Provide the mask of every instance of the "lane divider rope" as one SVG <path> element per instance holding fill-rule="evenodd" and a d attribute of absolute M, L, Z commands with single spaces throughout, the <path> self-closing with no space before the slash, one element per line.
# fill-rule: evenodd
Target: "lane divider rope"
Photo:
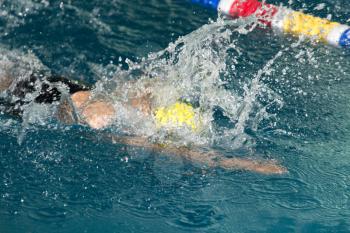
<path fill-rule="evenodd" d="M 350 48 L 350 27 L 342 24 L 310 15 L 281 6 L 277 6 L 270 4 L 260 2 L 257 0 L 192 0 L 192 2 L 200 4 L 206 7 L 217 9 L 217 11 L 235 18 L 248 17 L 254 15 L 259 19 L 260 23 L 283 32 L 298 36 L 304 36 L 316 41 L 323 42 L 338 47 Z"/>

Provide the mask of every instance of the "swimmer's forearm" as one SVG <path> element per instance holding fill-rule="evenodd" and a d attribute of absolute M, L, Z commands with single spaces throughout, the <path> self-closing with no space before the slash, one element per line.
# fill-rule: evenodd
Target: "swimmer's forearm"
<path fill-rule="evenodd" d="M 184 147 L 167 146 L 163 146 L 149 142 L 146 138 L 139 137 L 117 136 L 112 136 L 113 142 L 118 143 L 154 150 L 158 152 L 164 152 L 177 155 L 185 158 L 191 161 L 200 163 L 206 165 L 210 167 L 219 167 L 230 170 L 239 170 L 239 169 L 265 174 L 282 174 L 288 172 L 285 168 L 279 165 L 274 161 L 267 160 L 263 161 L 249 159 L 231 158 L 223 158 L 217 152 L 213 151 L 205 151 L 197 149 L 192 149 Z"/>
<path fill-rule="evenodd" d="M 187 149 L 182 156 L 184 156 L 192 161 L 199 162 L 206 164 L 212 167 L 219 167 L 230 170 L 240 169 L 259 173 L 266 174 L 282 174 L 288 172 L 285 168 L 277 164 L 276 161 L 270 160 L 265 160 L 265 161 L 249 159 L 233 158 L 226 158 L 214 151 L 205 152 L 205 151 Z"/>
<path fill-rule="evenodd" d="M 282 174 L 287 173 L 287 169 L 282 166 L 279 165 L 276 161 L 272 160 L 267 160 L 261 161 L 263 160 L 242 159 L 235 158 L 231 158 L 229 159 L 225 159 L 220 161 L 220 167 L 227 169 L 241 169 L 254 172 L 265 174 Z"/>

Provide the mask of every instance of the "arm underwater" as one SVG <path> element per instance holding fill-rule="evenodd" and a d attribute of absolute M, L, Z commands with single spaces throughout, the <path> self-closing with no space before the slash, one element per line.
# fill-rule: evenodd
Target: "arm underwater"
<path fill-rule="evenodd" d="M 313 40 L 331 45 L 336 47 L 340 47 L 350 49 L 350 27 L 336 22 L 306 14 L 283 7 L 265 3 L 257 0 L 192 0 L 192 2 L 201 4 L 206 7 L 215 8 L 219 12 L 235 18 L 241 18 L 255 15 L 259 20 L 259 22 L 278 31 L 297 36 L 304 36 Z"/>

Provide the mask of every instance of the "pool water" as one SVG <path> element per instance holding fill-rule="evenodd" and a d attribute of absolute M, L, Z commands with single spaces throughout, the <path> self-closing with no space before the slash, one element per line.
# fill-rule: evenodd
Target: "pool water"
<path fill-rule="evenodd" d="M 350 93 L 350 54 L 346 51 L 293 37 L 281 35 L 268 29 L 257 28 L 254 19 L 230 21 L 219 18 L 215 12 L 204 9 L 187 1 L 159 0 L 142 1 L 110 0 L 72 1 L 22 0 L 0 0 L 0 68 L 12 66 L 23 76 L 39 68 L 92 84 L 97 83 L 99 92 L 109 93 L 109 85 L 142 75 L 165 77 L 165 85 L 178 85 L 181 94 L 195 99 L 213 109 L 215 130 L 199 138 L 184 138 L 181 142 L 206 143 L 226 156 L 275 159 L 289 170 L 285 175 L 264 175 L 243 171 L 229 171 L 221 169 L 209 169 L 182 159 L 141 148 L 112 143 L 108 135 L 119 133 L 117 127 L 96 131 L 80 125 L 67 126 L 50 118 L 50 112 L 37 105 L 27 110 L 29 115 L 23 121 L 0 114 L 0 233 L 28 232 L 350 232 Z M 347 24 L 350 5 L 346 0 L 324 1 L 270 1 Z M 152 132 L 150 128 L 142 128 L 142 132 Z"/>

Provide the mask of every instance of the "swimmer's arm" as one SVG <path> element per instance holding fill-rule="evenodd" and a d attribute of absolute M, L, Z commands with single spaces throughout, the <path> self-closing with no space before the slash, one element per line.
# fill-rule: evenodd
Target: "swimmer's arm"
<path fill-rule="evenodd" d="M 288 172 L 285 168 L 279 165 L 273 160 L 255 160 L 251 159 L 231 158 L 226 158 L 214 151 L 205 151 L 203 150 L 184 147 L 164 146 L 150 142 L 145 138 L 139 137 L 117 136 L 112 135 L 112 141 L 115 143 L 119 143 L 139 147 L 141 147 L 163 153 L 172 154 L 183 157 L 191 161 L 200 163 L 206 165 L 210 167 L 219 167 L 230 170 L 245 170 L 259 173 L 264 174 L 282 174 Z"/>
<path fill-rule="evenodd" d="M 112 140 L 118 143 L 145 148 L 157 151 L 178 155 L 192 161 L 201 163 L 211 167 L 221 167 L 227 169 L 241 169 L 266 174 L 281 174 L 286 172 L 286 169 L 280 166 L 274 161 L 262 161 L 250 159 L 230 158 L 226 158 L 214 151 L 205 151 L 198 148 L 177 147 L 169 145 L 163 146 L 150 142 L 146 139 L 141 137 L 128 137 L 124 136 L 122 137 L 112 136 Z M 91 127 L 97 129 L 102 128 L 110 124 L 116 114 L 114 108 L 111 103 L 103 101 L 94 101 L 85 106 L 84 106 L 90 97 L 90 92 L 78 92 L 72 96 L 72 100 L 75 105 L 80 111 L 86 123 Z M 141 100 L 137 99 L 132 102 L 132 106 L 145 106 L 145 102 L 147 102 L 147 98 L 141 97 Z"/>

